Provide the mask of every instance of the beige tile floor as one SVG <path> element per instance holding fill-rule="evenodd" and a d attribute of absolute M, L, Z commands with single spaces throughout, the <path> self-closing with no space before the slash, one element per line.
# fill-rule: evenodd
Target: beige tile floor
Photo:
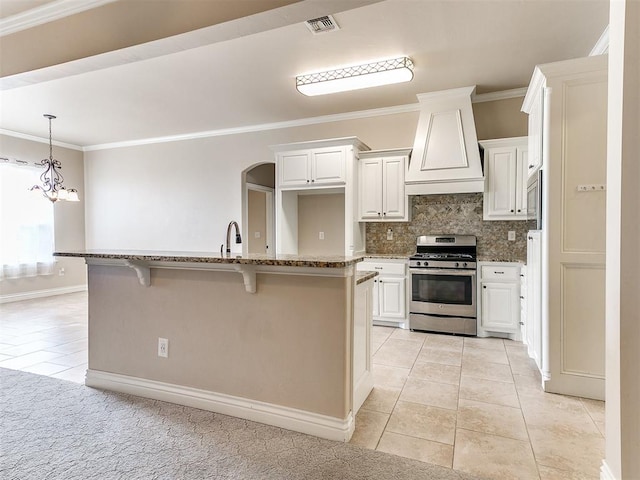
<path fill-rule="evenodd" d="M 604 402 L 544 393 L 540 387 L 540 377 L 522 345 L 508 340 L 467 338 L 421 333 L 382 327 L 373 327 L 373 339 L 375 388 L 358 413 L 352 443 L 494 479 L 582 480 L 599 478 L 599 467 L 604 454 Z M 17 369 L 82 383 L 87 365 L 87 296 L 85 292 L 0 305 L 0 367 Z"/>
<path fill-rule="evenodd" d="M 415 332 L 383 327 L 373 327 L 374 389 L 357 415 L 355 432 L 351 442 L 365 447 L 433 463 L 491 479 L 583 480 L 599 478 L 599 469 L 604 453 L 604 402 L 546 393 L 542 391 L 539 373 L 522 344 L 513 341 L 491 338 L 467 338 Z"/>
<path fill-rule="evenodd" d="M 83 384 L 87 365 L 87 292 L 70 294 L 3 304 L 0 304 L 0 367 L 20 370 L 49 376 Z"/>

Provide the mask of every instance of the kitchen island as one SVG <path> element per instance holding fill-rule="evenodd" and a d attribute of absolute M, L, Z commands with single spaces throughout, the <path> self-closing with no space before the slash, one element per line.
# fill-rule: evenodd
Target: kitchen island
<path fill-rule="evenodd" d="M 56 251 L 55 256 L 84 257 L 88 267 L 89 313 L 89 335 L 87 385 L 204 409 L 256 421 L 335 440 L 348 441 L 353 433 L 355 414 L 372 389 L 371 360 L 371 275 L 357 275 L 355 265 L 363 257 L 258 256 L 238 257 L 193 252 L 96 251 Z M 160 351 L 160 339 L 168 339 L 168 349 Z"/>

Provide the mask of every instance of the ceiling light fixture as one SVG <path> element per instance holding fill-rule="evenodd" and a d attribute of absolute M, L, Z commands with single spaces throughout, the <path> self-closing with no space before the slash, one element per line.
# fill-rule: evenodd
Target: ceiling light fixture
<path fill-rule="evenodd" d="M 392 59 L 354 66 L 349 66 L 333 70 L 301 75 L 296 77 L 296 87 L 299 92 L 305 95 L 310 96 L 341 92 L 410 81 L 413 77 L 413 63 L 409 57 L 400 57 Z"/>
<path fill-rule="evenodd" d="M 49 158 L 41 160 L 40 162 L 35 162 L 35 165 L 45 167 L 45 170 L 40 177 L 42 185 L 35 185 L 30 188 L 31 191 L 40 190 L 46 198 L 53 202 L 60 200 L 71 201 L 76 202 L 80 200 L 76 189 L 66 189 L 62 184 L 64 180 L 62 175 L 59 170 L 62 168 L 61 163 L 53 158 L 52 147 L 51 120 L 57 118 L 53 115 L 45 114 L 43 116 L 49 119 Z"/>

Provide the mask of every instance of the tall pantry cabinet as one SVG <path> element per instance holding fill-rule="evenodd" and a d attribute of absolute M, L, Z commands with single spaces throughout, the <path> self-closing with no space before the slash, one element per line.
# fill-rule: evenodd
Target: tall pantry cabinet
<path fill-rule="evenodd" d="M 542 172 L 542 226 L 538 253 L 528 256 L 539 263 L 540 291 L 537 308 L 529 308 L 529 312 L 536 312 L 527 322 L 537 322 L 530 331 L 542 333 L 541 343 L 532 348 L 541 358 L 536 359 L 542 374 L 544 390 L 551 392 L 604 400 L 605 368 L 605 211 L 607 104 L 607 56 L 593 56 L 536 67 L 523 104 L 523 111 L 529 114 L 529 141 L 530 179 L 536 175 L 539 168 Z"/>

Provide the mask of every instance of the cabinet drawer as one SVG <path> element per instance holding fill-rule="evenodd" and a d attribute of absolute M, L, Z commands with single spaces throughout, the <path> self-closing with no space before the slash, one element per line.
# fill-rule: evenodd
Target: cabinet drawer
<path fill-rule="evenodd" d="M 362 271 L 377 271 L 381 275 L 400 275 L 404 276 L 406 272 L 406 263 L 393 263 L 371 262 L 359 262 L 357 265 L 357 270 Z"/>
<path fill-rule="evenodd" d="M 519 268 L 515 266 L 482 266 L 481 273 L 481 278 L 484 280 L 519 280 Z"/>

